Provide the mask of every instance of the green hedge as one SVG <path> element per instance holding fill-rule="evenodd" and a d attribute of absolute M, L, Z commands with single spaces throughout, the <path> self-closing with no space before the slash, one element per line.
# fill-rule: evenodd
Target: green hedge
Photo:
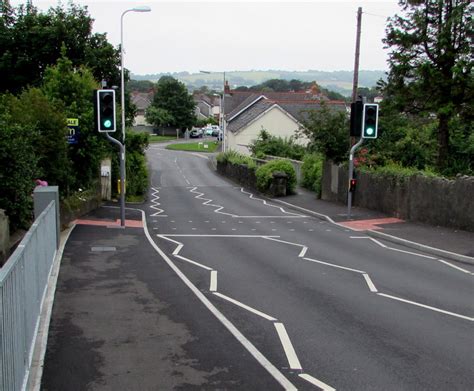
<path fill-rule="evenodd" d="M 303 164 L 301 168 L 302 177 L 301 184 L 304 187 L 315 192 L 319 198 L 321 193 L 322 181 L 323 163 L 324 159 L 321 154 L 311 154 L 309 155 L 305 155 L 303 159 Z"/>
<path fill-rule="evenodd" d="M 250 157 L 231 150 L 223 153 L 220 153 L 216 158 L 220 163 L 224 163 L 228 162 L 234 164 L 242 164 L 246 165 L 250 168 L 255 168 L 256 170 L 257 165 L 254 159 Z"/>
<path fill-rule="evenodd" d="M 293 166 L 289 161 L 283 160 L 272 160 L 259 167 L 256 171 L 257 182 L 257 186 L 258 190 L 264 192 L 268 192 L 271 184 L 274 172 L 283 172 L 287 174 L 288 178 L 286 190 L 288 195 L 294 192 L 297 183 L 296 174 L 295 170 Z"/>

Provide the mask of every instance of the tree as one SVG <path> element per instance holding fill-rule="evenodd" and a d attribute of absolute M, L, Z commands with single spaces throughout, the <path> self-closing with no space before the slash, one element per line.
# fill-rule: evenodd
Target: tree
<path fill-rule="evenodd" d="M 2 15 L 0 19 L 0 73 L 9 75 L 0 79 L 0 91 L 8 91 L 15 93 L 28 86 L 39 86 L 47 66 L 54 65 L 61 54 L 61 46 L 65 47 L 67 56 L 75 67 L 86 65 L 91 69 L 95 79 L 99 81 L 105 79 L 110 86 L 120 84 L 120 51 L 107 42 L 105 34 L 92 34 L 92 27 L 93 21 L 86 8 L 70 3 L 66 9 L 61 6 L 49 9 L 47 13 L 41 12 L 29 2 L 25 5 L 19 5 L 16 9 L 10 6 L 8 1 L 3 0 L 1 7 Z"/>
<path fill-rule="evenodd" d="M 388 80 L 384 90 L 384 98 L 388 102 L 387 109 L 391 108 L 407 113 L 422 115 L 437 115 L 437 166 L 442 171 L 448 168 L 453 121 L 458 117 L 462 117 L 469 121 L 465 135 L 466 141 L 472 129 L 472 117 L 474 97 L 474 85 L 472 72 L 473 18 L 474 6 L 471 0 L 399 0 L 404 16 L 397 15 L 390 19 L 384 43 L 391 49 L 389 60 L 390 70 Z"/>
<path fill-rule="evenodd" d="M 26 228 L 32 217 L 32 201 L 31 194 L 35 186 L 34 181 L 40 174 L 38 167 L 38 158 L 35 152 L 34 144 L 37 137 L 37 130 L 26 125 L 17 123 L 13 117 L 11 112 L 11 108 L 16 102 L 16 98 L 10 95 L 0 95 L 0 180 L 2 184 L 2 189 L 0 193 L 0 208 L 5 210 L 9 218 L 11 231 L 15 231 L 18 228 Z"/>
<path fill-rule="evenodd" d="M 30 129 L 34 137 L 32 145 L 38 160 L 37 163 L 38 175 L 43 179 L 47 180 L 48 184 L 59 186 L 63 194 L 66 193 L 72 182 L 72 163 L 69 158 L 66 137 L 68 130 L 66 124 L 66 115 L 59 107 L 51 103 L 42 91 L 36 88 L 32 88 L 25 91 L 17 97 L 10 98 L 9 108 L 11 115 L 11 124 L 16 124 L 24 128 Z M 29 178 L 32 180 L 37 178 Z"/>
<path fill-rule="evenodd" d="M 74 189 L 91 187 L 98 176 L 100 162 L 106 153 L 110 153 L 111 147 L 102 135 L 97 132 L 94 127 L 93 104 L 93 90 L 99 88 L 91 72 L 86 67 L 75 68 L 70 60 L 64 56 L 58 60 L 57 65 L 46 68 L 42 90 L 52 103 L 61 107 L 68 118 L 78 118 L 80 131 L 78 144 L 69 147 L 69 156 L 73 163 L 74 175 Z"/>
<path fill-rule="evenodd" d="M 153 125 L 157 128 L 160 128 L 168 125 L 174 122 L 174 117 L 165 109 L 159 108 L 155 106 L 151 106 L 146 110 L 145 117 L 147 122 Z"/>
<path fill-rule="evenodd" d="M 194 113 L 195 107 L 195 103 L 192 96 L 188 92 L 184 84 L 170 76 L 163 76 L 158 80 L 156 87 L 156 92 L 151 106 L 157 109 L 165 110 L 169 115 L 172 120 L 169 125 L 183 130 L 192 127 L 196 120 Z"/>
<path fill-rule="evenodd" d="M 314 152 L 321 152 L 327 158 L 332 160 L 336 163 L 340 163 L 346 160 L 348 149 L 348 137 L 349 121 L 348 117 L 344 111 L 336 111 L 332 109 L 322 100 L 320 110 L 307 110 L 308 117 L 304 122 L 301 132 L 309 138 L 310 142 L 308 148 Z"/>

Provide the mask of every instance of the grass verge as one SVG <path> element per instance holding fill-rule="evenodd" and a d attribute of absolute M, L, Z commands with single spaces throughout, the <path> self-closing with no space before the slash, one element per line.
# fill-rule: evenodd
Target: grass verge
<path fill-rule="evenodd" d="M 200 152 L 206 152 L 210 153 L 215 151 L 218 146 L 217 142 L 211 141 L 212 142 L 207 142 L 202 142 L 188 143 L 172 144 L 167 146 L 166 149 L 175 150 L 185 151 Z"/>
<path fill-rule="evenodd" d="M 149 135 L 149 139 L 148 139 L 150 144 L 153 143 L 159 143 L 169 141 L 176 140 L 176 137 L 170 136 L 151 135 Z"/>

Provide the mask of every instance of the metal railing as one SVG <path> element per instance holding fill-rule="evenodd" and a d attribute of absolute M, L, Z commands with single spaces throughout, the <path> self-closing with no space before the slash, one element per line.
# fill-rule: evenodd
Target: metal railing
<path fill-rule="evenodd" d="M 17 248 L 0 271 L 0 391 L 15 391 L 25 389 L 32 360 L 33 350 L 39 323 L 39 319 L 49 278 L 56 253 L 56 221 L 56 213 L 55 202 L 51 201 L 45 209 L 38 217 Z"/>

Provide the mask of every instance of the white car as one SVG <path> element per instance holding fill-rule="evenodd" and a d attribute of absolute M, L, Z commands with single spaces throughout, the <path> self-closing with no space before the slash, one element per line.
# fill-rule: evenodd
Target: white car
<path fill-rule="evenodd" d="M 211 125 L 209 125 L 204 128 L 204 135 L 208 136 L 212 136 L 213 132 L 213 129 Z"/>

